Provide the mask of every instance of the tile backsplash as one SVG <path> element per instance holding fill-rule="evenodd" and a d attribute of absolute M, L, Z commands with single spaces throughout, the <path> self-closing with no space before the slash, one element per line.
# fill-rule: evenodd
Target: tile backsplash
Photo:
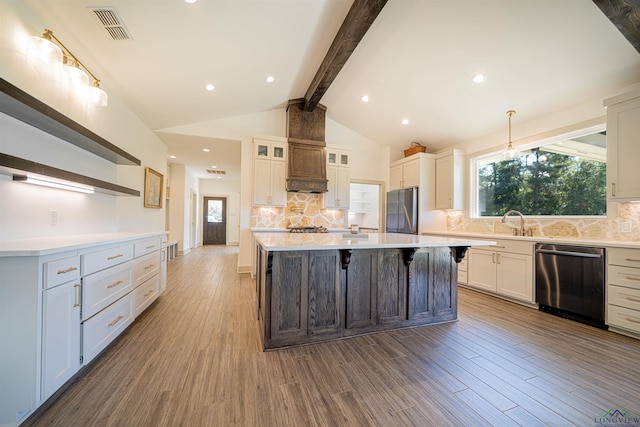
<path fill-rule="evenodd" d="M 561 237 L 590 240 L 640 241 L 640 203 L 621 203 L 616 205 L 617 213 L 613 219 L 589 217 L 581 218 L 560 217 L 556 218 L 529 217 L 525 216 L 525 228 L 532 230 L 533 236 L 552 237 Z M 518 215 L 510 216 L 506 223 L 502 223 L 500 218 L 467 218 L 464 212 L 447 212 L 446 223 L 447 231 L 489 234 L 511 234 L 512 228 L 519 227 L 520 221 Z M 630 231 L 622 232 L 623 225 L 628 225 Z"/>
<path fill-rule="evenodd" d="M 251 228 L 284 228 L 313 226 L 317 227 L 336 228 L 345 228 L 345 219 L 348 211 L 336 209 L 321 209 L 321 195 L 310 193 L 295 193 L 291 192 L 287 194 L 287 207 L 252 207 L 251 212 Z"/>

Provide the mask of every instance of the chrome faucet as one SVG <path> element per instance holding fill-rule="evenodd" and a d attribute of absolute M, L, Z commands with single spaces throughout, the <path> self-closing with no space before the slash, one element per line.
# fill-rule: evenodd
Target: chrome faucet
<path fill-rule="evenodd" d="M 524 236 L 528 234 L 529 236 L 531 230 L 525 231 L 525 221 L 524 217 L 522 213 L 516 210 L 508 210 L 503 216 L 501 221 L 502 223 L 506 223 L 507 217 L 512 214 L 516 214 L 520 216 L 520 225 L 519 229 L 513 229 L 514 235 Z"/>

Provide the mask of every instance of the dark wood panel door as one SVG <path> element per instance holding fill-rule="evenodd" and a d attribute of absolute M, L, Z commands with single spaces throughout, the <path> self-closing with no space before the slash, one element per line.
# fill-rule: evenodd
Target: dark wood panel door
<path fill-rule="evenodd" d="M 307 335 L 308 286 L 309 252 L 303 251 L 279 251 L 273 253 L 272 259 L 271 306 L 271 339 L 276 340 Z"/>
<path fill-rule="evenodd" d="M 203 244 L 226 244 L 226 227 L 227 223 L 226 206 L 226 197 L 205 197 L 203 205 Z"/>
<path fill-rule="evenodd" d="M 406 319 L 406 289 L 407 273 L 402 250 L 398 249 L 384 249 L 378 251 L 378 266 L 376 319 L 378 324 L 385 324 L 401 322 Z"/>
<path fill-rule="evenodd" d="M 457 315 L 457 265 L 452 256 L 450 248 L 433 248 L 429 250 L 432 252 L 432 269 L 431 280 L 433 311 L 432 315 L 443 320 L 454 319 Z"/>
<path fill-rule="evenodd" d="M 346 328 L 356 328 L 369 326 L 375 324 L 374 312 L 375 308 L 375 287 L 376 289 L 378 263 L 377 250 L 373 249 L 361 249 L 353 251 L 347 268 L 346 281 Z"/>
<path fill-rule="evenodd" d="M 309 298 L 308 309 L 308 322 L 309 334 L 319 334 L 325 332 L 334 332 L 342 327 L 341 314 L 344 301 L 341 290 L 340 273 L 340 254 L 338 250 L 310 251 L 309 261 L 308 294 Z"/>
<path fill-rule="evenodd" d="M 431 256 L 431 251 L 422 249 L 416 252 L 409 269 L 409 276 L 408 291 L 409 295 L 408 302 L 408 320 L 422 319 L 430 317 L 432 309 L 430 286 L 430 278 L 431 274 L 430 270 Z"/>

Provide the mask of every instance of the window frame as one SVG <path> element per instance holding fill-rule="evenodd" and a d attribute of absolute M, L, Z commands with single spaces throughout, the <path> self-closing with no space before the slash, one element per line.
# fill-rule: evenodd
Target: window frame
<path fill-rule="evenodd" d="M 468 214 L 470 219 L 493 219 L 502 218 L 499 216 L 481 216 L 478 211 L 479 203 L 478 174 L 479 164 L 492 160 L 502 160 L 503 146 L 500 151 L 493 151 L 475 156 L 469 157 L 469 168 L 471 173 L 469 175 L 469 209 Z M 535 148 L 542 148 L 547 145 L 569 139 L 581 137 L 606 130 L 606 124 L 602 123 L 573 131 L 562 133 L 544 138 L 537 139 L 515 146 L 518 150 L 523 151 L 529 150 Z M 526 215 L 530 218 L 547 219 L 560 219 L 564 218 L 577 219 L 600 219 L 608 217 L 606 212 L 604 215 Z"/>

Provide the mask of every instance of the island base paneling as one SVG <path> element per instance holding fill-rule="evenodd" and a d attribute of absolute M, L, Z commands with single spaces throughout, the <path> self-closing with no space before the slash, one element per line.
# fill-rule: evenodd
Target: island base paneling
<path fill-rule="evenodd" d="M 260 247 L 257 273 L 258 311 L 264 350 L 311 343 L 365 334 L 378 331 L 453 321 L 457 319 L 457 265 L 449 247 L 413 249 L 358 249 L 270 251 Z"/>

